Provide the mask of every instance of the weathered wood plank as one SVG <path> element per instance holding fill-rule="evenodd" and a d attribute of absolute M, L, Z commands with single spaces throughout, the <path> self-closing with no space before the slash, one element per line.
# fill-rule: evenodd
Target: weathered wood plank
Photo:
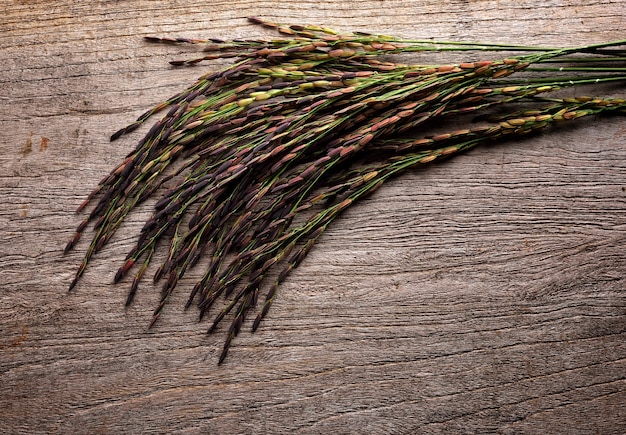
<path fill-rule="evenodd" d="M 189 49 L 144 44 L 140 37 L 147 34 L 235 37 L 256 36 L 261 31 L 245 23 L 245 16 L 256 15 L 287 22 L 312 22 L 345 29 L 371 30 L 420 38 L 465 39 L 551 45 L 583 44 L 623 38 L 626 1 L 487 1 L 383 0 L 274 2 L 268 1 L 169 2 L 136 0 L 124 2 L 2 1 L 0 103 L 0 283 L 0 430 L 4 433 L 94 432 L 335 433 L 622 433 L 626 431 L 626 183 L 626 128 L 623 119 L 594 119 L 577 128 L 476 150 L 441 165 L 404 175 L 345 213 L 283 286 L 269 316 L 257 333 L 241 332 L 224 366 L 215 366 L 225 327 L 209 337 L 193 310 L 183 313 L 184 291 L 200 271 L 185 279 L 156 328 L 145 331 L 159 290 L 144 284 L 131 308 L 123 309 L 126 285 L 111 285 L 112 274 L 132 243 L 148 208 L 131 221 L 96 259 L 73 294 L 66 291 L 84 247 L 64 257 L 61 250 L 81 218 L 72 212 L 96 183 L 131 149 L 138 135 L 109 144 L 108 135 L 203 73 L 206 68 L 171 69 L 166 62 Z"/>

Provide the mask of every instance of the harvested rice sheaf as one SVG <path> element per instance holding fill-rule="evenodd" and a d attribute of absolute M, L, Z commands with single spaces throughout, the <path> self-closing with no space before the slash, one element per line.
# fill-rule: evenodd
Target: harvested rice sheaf
<path fill-rule="evenodd" d="M 255 331 L 276 297 L 279 285 L 298 266 L 330 223 L 345 209 L 403 171 L 447 158 L 484 143 L 536 132 L 559 122 L 571 121 L 591 115 L 626 113 L 625 99 L 586 97 L 552 98 L 549 93 L 566 88 L 626 81 L 624 41 L 562 49 L 475 43 L 416 41 L 359 32 L 345 34 L 317 26 L 282 25 L 251 17 L 251 23 L 278 30 L 280 39 L 234 40 L 148 37 L 149 42 L 202 45 L 201 57 L 170 62 L 180 67 L 220 58 L 232 58 L 232 65 L 200 77 L 192 86 L 146 112 L 137 121 L 113 134 L 112 141 L 133 131 L 154 115 L 165 112 L 121 163 L 104 178 L 77 211 L 92 207 L 66 248 L 66 253 L 75 247 L 85 229 L 91 224 L 95 231 L 70 289 L 76 285 L 93 255 L 103 248 L 131 211 L 144 200 L 166 189 L 115 276 L 115 283 L 134 270 L 127 304 L 131 303 L 156 249 L 167 251 L 166 260 L 156 268 L 154 280 L 163 282 L 161 299 L 150 326 L 154 324 L 182 276 L 202 258 L 209 258 L 203 276 L 190 291 L 187 306 L 198 305 L 201 320 L 212 308 L 216 310 L 209 331 L 213 331 L 227 315 L 232 319 L 219 362 L 224 360 L 231 342 L 256 304 L 262 287 L 267 292 L 251 326 Z M 508 52 L 505 58 L 490 60 L 441 65 L 415 65 L 389 62 L 395 53 L 435 52 Z M 468 113 L 481 122 L 456 124 Z M 452 125 L 450 132 L 441 132 L 441 125 Z M 214 306 L 219 299 L 225 300 L 221 308 Z"/>

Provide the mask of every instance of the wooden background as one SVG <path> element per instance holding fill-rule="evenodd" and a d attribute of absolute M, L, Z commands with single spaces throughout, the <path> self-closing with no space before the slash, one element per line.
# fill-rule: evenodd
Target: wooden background
<path fill-rule="evenodd" d="M 290 23 L 315 23 L 346 30 L 368 30 L 412 37 L 551 45 L 576 45 L 625 38 L 626 1 L 560 0 L 457 0 L 248 1 L 1 1 L 0 35 L 0 433 L 531 433 L 626 433 L 626 119 L 594 119 L 552 134 L 477 149 L 446 163 L 404 175 L 345 213 L 327 232 L 307 259 L 282 287 L 268 318 L 255 335 L 246 328 L 236 340 L 224 365 L 216 365 L 226 326 L 208 337 L 194 310 L 182 311 L 186 292 L 199 270 L 181 285 L 155 329 L 146 330 L 159 290 L 144 284 L 131 308 L 123 307 L 128 283 L 112 285 L 112 277 L 149 209 L 140 212 L 95 260 L 74 292 L 66 291 L 87 243 L 65 257 L 61 252 L 81 218 L 73 211 L 95 185 L 134 145 L 139 133 L 110 144 L 107 136 L 211 68 L 173 69 L 167 63 L 189 48 L 145 44 L 142 35 L 242 37 L 267 34 L 245 22 L 251 14 Z"/>

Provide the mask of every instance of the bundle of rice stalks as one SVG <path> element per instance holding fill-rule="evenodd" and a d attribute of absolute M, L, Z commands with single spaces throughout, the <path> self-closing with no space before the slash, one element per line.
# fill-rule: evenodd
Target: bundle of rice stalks
<path fill-rule="evenodd" d="M 131 211 L 165 184 L 167 188 L 116 274 L 115 283 L 136 267 L 128 299 L 130 305 L 156 249 L 168 250 L 166 260 L 158 266 L 153 280 L 164 280 L 161 298 L 150 326 L 154 324 L 181 277 L 203 257 L 210 259 L 203 276 L 190 291 L 186 307 L 197 304 L 201 320 L 221 297 L 226 300 L 208 330 L 213 331 L 227 315 L 232 318 L 219 362 L 223 361 L 232 342 L 258 298 L 267 276 L 277 271 L 251 327 L 256 330 L 276 296 L 279 285 L 301 263 L 325 229 L 342 211 L 403 171 L 449 157 L 484 143 L 540 131 L 557 122 L 572 121 L 589 115 L 626 113 L 625 99 L 588 97 L 550 98 L 547 93 L 565 88 L 626 80 L 625 51 L 619 48 L 625 41 L 562 49 L 474 43 L 417 41 L 363 33 L 342 34 L 326 28 L 298 25 L 284 26 L 251 17 L 251 23 L 279 30 L 283 37 L 271 40 L 239 40 L 168 38 L 146 38 L 153 42 L 203 45 L 203 56 L 171 64 L 188 65 L 219 58 L 233 58 L 234 64 L 201 77 L 192 86 L 146 112 L 133 123 L 112 135 L 112 141 L 134 130 L 157 113 L 166 111 L 121 163 L 103 179 L 77 211 L 93 206 L 64 251 L 72 250 L 89 224 L 96 230 L 70 288 L 74 288 L 93 255 L 103 248 Z M 444 65 L 418 65 L 389 62 L 391 54 L 442 51 L 470 52 L 478 50 L 517 53 L 502 59 Z M 481 122 L 457 125 L 463 114 L 472 114 Z M 453 124 L 451 131 L 434 134 L 434 128 Z"/>

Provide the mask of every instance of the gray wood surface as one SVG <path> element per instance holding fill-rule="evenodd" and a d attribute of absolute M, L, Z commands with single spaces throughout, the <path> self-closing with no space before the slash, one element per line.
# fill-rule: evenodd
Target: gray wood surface
<path fill-rule="evenodd" d="M 626 126 L 625 119 L 595 119 L 541 136 L 478 149 L 440 165 L 403 175 L 345 213 L 327 232 L 309 256 L 281 288 L 276 303 L 257 334 L 243 328 L 223 366 L 216 365 L 226 326 L 207 336 L 207 324 L 196 322 L 197 311 L 181 309 L 197 271 L 180 284 L 159 323 L 146 330 L 159 289 L 145 284 L 130 309 L 123 308 L 128 282 L 113 286 L 111 278 L 150 209 L 137 213 L 93 263 L 73 293 L 66 292 L 87 242 L 65 257 L 61 252 L 81 218 L 73 212 L 87 194 L 134 145 L 139 133 L 110 144 L 107 137 L 151 106 L 191 83 L 211 66 L 175 70 L 166 64 L 189 48 L 144 44 L 142 35 L 245 37 L 265 34 L 245 21 L 246 16 L 256 15 L 289 23 L 314 23 L 347 30 L 369 30 L 419 38 L 461 39 L 563 46 L 625 38 L 626 1 L 552 0 L 449 1 L 430 0 L 274 1 L 1 1 L 0 27 L 0 397 L 0 433 L 543 433 L 618 434 L 626 432 Z"/>

